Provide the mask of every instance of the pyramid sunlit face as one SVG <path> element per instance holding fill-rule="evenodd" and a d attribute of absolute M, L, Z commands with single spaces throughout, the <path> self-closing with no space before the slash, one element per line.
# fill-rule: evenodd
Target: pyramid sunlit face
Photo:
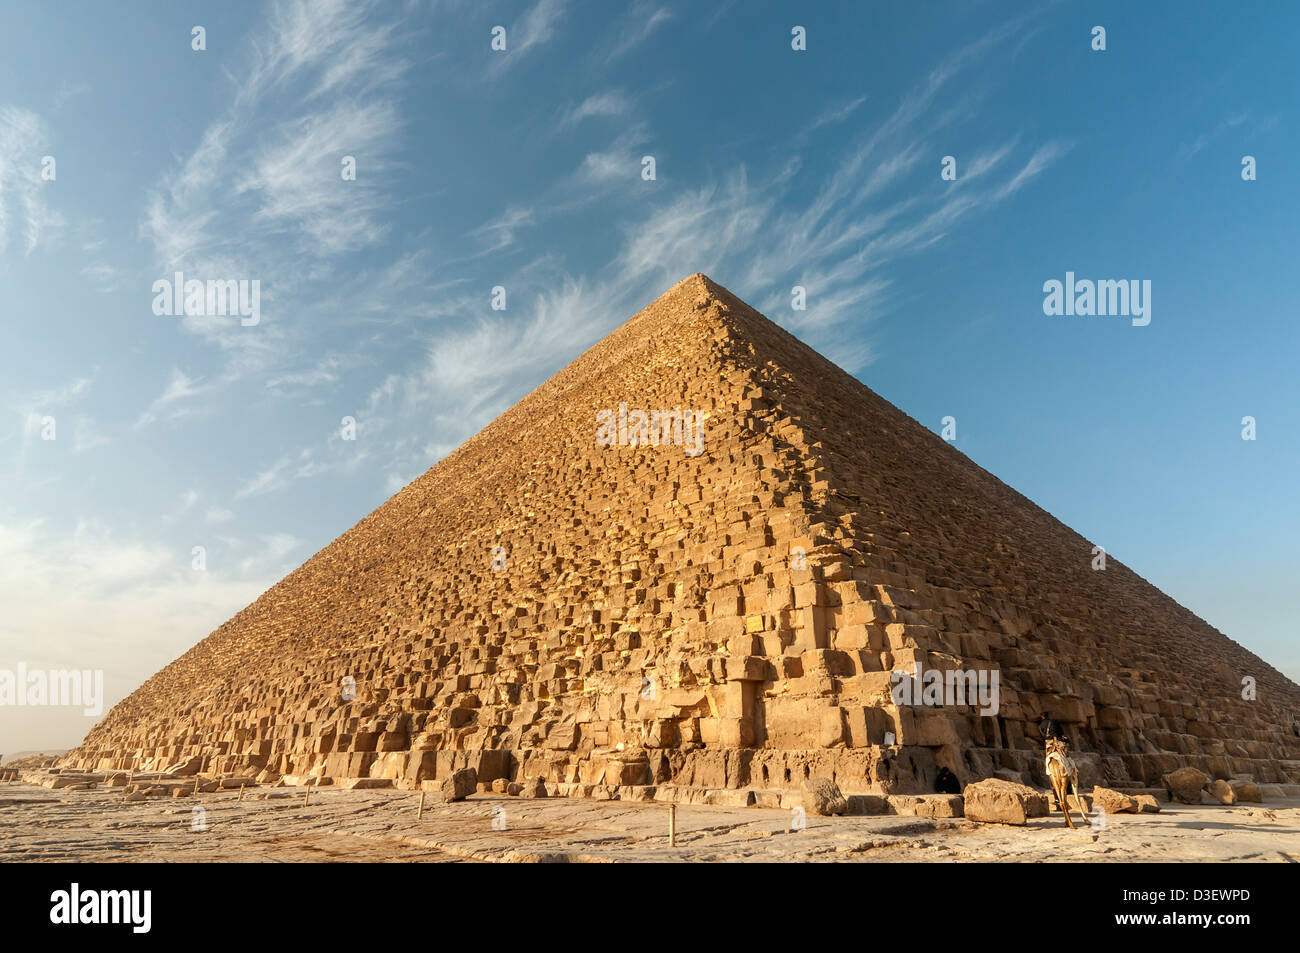
<path fill-rule="evenodd" d="M 595 443 L 601 447 L 631 447 L 643 446 L 683 448 L 685 455 L 693 457 L 700 455 L 704 448 L 704 426 L 707 415 L 705 411 L 688 409 L 656 410 L 628 409 L 627 402 L 620 402 L 616 411 L 606 409 L 596 413 Z"/>

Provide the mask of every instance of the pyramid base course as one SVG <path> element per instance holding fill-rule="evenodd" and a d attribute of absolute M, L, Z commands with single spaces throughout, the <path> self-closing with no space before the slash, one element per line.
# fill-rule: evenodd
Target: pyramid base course
<path fill-rule="evenodd" d="M 940 765 L 953 765 L 963 759 L 975 766 L 968 774 L 971 781 L 1009 771 L 1043 789 L 1049 786 L 1040 752 L 1035 749 L 954 748 L 917 746 L 836 750 L 781 750 L 746 748 L 709 748 L 692 751 L 644 749 L 593 753 L 584 757 L 566 753 L 489 750 L 390 752 L 354 752 L 323 758 L 285 756 L 270 760 L 253 756 L 202 756 L 197 745 L 187 755 L 85 760 L 64 766 L 87 771 L 130 770 L 144 773 L 198 757 L 204 776 L 252 776 L 268 770 L 291 784 L 369 786 L 413 790 L 435 787 L 455 771 L 473 767 L 480 783 L 543 778 L 551 791 L 576 796 L 606 797 L 612 789 L 676 788 L 703 794 L 703 803 L 736 803 L 723 792 L 796 792 L 805 778 L 832 778 L 847 795 L 932 794 L 933 779 Z M 1096 784 L 1127 790 L 1159 789 L 1162 775 L 1190 764 L 1213 778 L 1251 777 L 1260 785 L 1281 785 L 1288 796 L 1300 796 L 1300 763 L 1177 754 L 1106 756 L 1080 751 L 1076 757 L 1084 790 Z M 676 799 L 666 792 L 659 800 Z"/>

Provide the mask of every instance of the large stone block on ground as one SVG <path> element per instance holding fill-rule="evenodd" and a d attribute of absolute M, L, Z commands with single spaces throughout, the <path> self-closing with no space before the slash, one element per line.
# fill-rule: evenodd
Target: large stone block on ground
<path fill-rule="evenodd" d="M 1188 804 L 1202 804 L 1201 793 L 1210 780 L 1206 774 L 1198 769 L 1188 766 L 1168 773 L 1163 776 L 1162 781 L 1171 799 Z"/>
<path fill-rule="evenodd" d="M 1093 805 L 1108 814 L 1125 813 L 1138 813 L 1140 808 L 1136 799 L 1115 790 L 1099 786 L 1094 786 L 1091 797 Z"/>
<path fill-rule="evenodd" d="M 1237 802 L 1254 803 L 1262 803 L 1262 798 L 1260 788 L 1253 780 L 1242 778 L 1236 778 L 1228 781 Z"/>
<path fill-rule="evenodd" d="M 462 800 L 477 791 L 477 774 L 473 767 L 454 771 L 443 783 L 441 789 L 444 801 L 450 802 Z"/>
<path fill-rule="evenodd" d="M 959 818 L 964 816 L 964 799 L 962 795 L 946 794 L 925 794 L 923 795 L 887 795 L 886 799 L 888 806 L 898 815 L 932 818 Z"/>
<path fill-rule="evenodd" d="M 1210 796 L 1220 804 L 1229 805 L 1235 804 L 1237 800 L 1237 796 L 1234 790 L 1227 780 L 1218 779 L 1211 782 L 1206 789 Z"/>
<path fill-rule="evenodd" d="M 1049 812 L 1047 795 L 1025 785 L 994 778 L 967 785 L 963 792 L 965 817 L 970 820 L 986 823 L 997 823 L 1013 825 L 1024 825 L 1029 818 L 1046 816 Z"/>
<path fill-rule="evenodd" d="M 807 813 L 823 816 L 841 815 L 847 813 L 849 805 L 837 785 L 828 778 L 810 778 L 803 781 L 801 787 L 804 808 Z"/>

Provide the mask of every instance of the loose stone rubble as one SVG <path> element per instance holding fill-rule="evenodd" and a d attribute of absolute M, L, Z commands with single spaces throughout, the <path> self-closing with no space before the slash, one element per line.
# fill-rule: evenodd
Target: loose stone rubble
<path fill-rule="evenodd" d="M 965 785 L 998 775 L 1046 786 L 1035 715 L 1045 709 L 1071 733 L 1082 783 L 1148 796 L 1180 767 L 1216 779 L 1250 776 L 1264 791 L 1300 792 L 1300 742 L 1285 727 L 1300 704 L 1300 688 L 1108 556 L 1104 572 L 1092 569 L 1094 546 L 702 274 L 683 280 L 117 705 L 60 764 L 68 784 L 130 772 L 124 795 L 184 794 L 183 778 L 253 777 L 271 783 L 439 789 L 471 770 L 480 789 L 519 794 L 786 806 L 810 777 L 834 782 L 855 811 L 891 797 L 920 810 L 953 812 L 961 800 L 923 801 L 943 765 Z M 970 705 L 895 705 L 890 673 L 920 665 L 926 670 L 995 672 L 1000 680 L 999 708 L 987 717 Z M 597 442 L 597 421 L 622 407 L 702 412 L 702 453 L 675 440 Z M 990 787 L 966 787 L 965 812 L 992 811 Z M 1030 816 L 1026 794 L 992 812 Z M 1242 700 L 1243 677 L 1256 679 L 1257 699 Z"/>

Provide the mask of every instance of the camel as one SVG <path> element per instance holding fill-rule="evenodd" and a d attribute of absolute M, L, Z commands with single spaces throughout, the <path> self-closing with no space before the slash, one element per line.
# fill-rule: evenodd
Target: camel
<path fill-rule="evenodd" d="M 1046 770 L 1054 792 L 1065 818 L 1066 825 L 1071 829 L 1075 828 L 1071 816 L 1067 792 L 1072 790 L 1080 813 L 1084 821 L 1088 822 L 1089 818 L 1078 790 L 1078 772 L 1077 767 L 1069 755 L 1069 744 L 1060 738 L 1049 738 L 1046 742 Z"/>

